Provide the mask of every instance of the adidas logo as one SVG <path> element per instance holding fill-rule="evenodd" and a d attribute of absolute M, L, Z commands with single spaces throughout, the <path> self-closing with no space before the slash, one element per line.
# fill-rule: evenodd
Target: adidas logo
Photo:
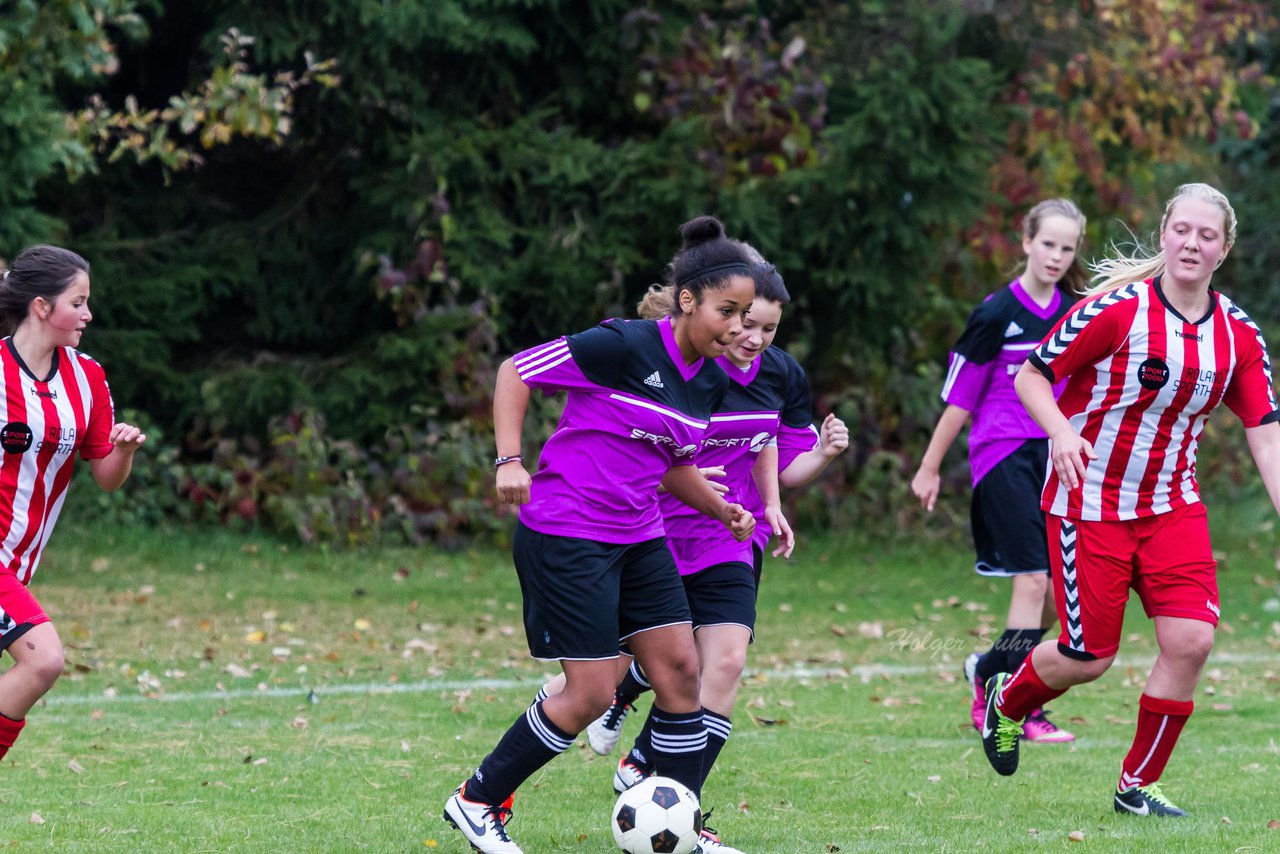
<path fill-rule="evenodd" d="M 658 371 L 655 371 L 643 380 L 645 384 L 655 388 L 664 388 L 664 385 Z"/>
<path fill-rule="evenodd" d="M 1006 329 L 1004 335 L 1007 338 L 1022 334 L 1025 330 L 1016 323 L 1011 321 L 1009 325 Z"/>

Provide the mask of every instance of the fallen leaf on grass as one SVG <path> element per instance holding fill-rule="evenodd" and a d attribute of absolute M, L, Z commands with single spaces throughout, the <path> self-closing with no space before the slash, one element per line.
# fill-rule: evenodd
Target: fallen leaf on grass
<path fill-rule="evenodd" d="M 1222 824 L 1230 826 L 1232 823 L 1231 819 L 1224 815 L 1221 819 Z"/>
<path fill-rule="evenodd" d="M 309 723 L 308 719 L 302 716 L 296 716 L 290 723 L 290 727 L 293 728 L 303 730 L 307 729 Z"/>
<path fill-rule="evenodd" d="M 81 774 L 85 772 L 84 767 L 74 759 L 69 761 L 67 766 L 69 770 L 77 774 Z"/>
<path fill-rule="evenodd" d="M 245 642 L 251 644 L 260 644 L 265 642 L 267 636 L 265 631 L 261 630 L 255 630 L 245 634 Z"/>
<path fill-rule="evenodd" d="M 1077 830 L 1068 834 L 1068 840 L 1074 842 L 1083 842 L 1085 838 L 1085 832 Z"/>
<path fill-rule="evenodd" d="M 252 675 L 250 671 L 235 662 L 231 662 L 224 668 L 225 672 L 234 677 L 243 678 L 249 677 Z"/>
<path fill-rule="evenodd" d="M 33 824 L 40 825 L 45 824 L 45 819 L 41 816 L 39 812 L 33 812 L 29 818 L 29 822 Z"/>
<path fill-rule="evenodd" d="M 1268 821 L 1267 828 L 1270 829 L 1280 829 L 1280 820 L 1273 820 Z"/>
<path fill-rule="evenodd" d="M 927 778 L 927 782 L 932 783 L 940 783 L 942 779 L 940 775 L 932 775 Z"/>

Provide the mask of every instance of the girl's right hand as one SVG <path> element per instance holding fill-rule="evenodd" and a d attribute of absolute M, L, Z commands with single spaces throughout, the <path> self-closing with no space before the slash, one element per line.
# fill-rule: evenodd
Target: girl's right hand
<path fill-rule="evenodd" d="M 499 503 L 504 504 L 523 505 L 530 500 L 531 477 L 520 461 L 513 461 L 498 467 L 496 471 L 496 486 Z"/>
<path fill-rule="evenodd" d="M 1051 459 L 1054 470 L 1063 486 L 1069 489 L 1076 489 L 1083 481 L 1088 461 L 1099 459 L 1091 444 L 1080 436 L 1072 429 L 1068 428 L 1051 437 Z"/>
<path fill-rule="evenodd" d="M 931 470 L 922 465 L 911 481 L 911 490 L 920 501 L 922 507 L 931 513 L 934 509 L 940 490 L 940 473 L 935 469 Z"/>

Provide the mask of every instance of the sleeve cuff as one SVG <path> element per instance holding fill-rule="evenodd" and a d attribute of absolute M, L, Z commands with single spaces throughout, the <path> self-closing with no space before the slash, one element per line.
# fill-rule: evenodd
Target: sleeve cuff
<path fill-rule="evenodd" d="M 1041 359 L 1037 353 L 1033 351 L 1028 356 L 1028 362 L 1042 374 L 1051 384 L 1055 384 L 1059 381 L 1052 369 Z"/>

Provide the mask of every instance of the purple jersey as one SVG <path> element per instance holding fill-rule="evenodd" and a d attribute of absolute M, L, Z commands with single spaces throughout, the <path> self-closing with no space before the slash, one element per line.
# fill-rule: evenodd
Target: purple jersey
<path fill-rule="evenodd" d="M 562 389 L 569 393 L 559 425 L 543 448 L 532 481 L 530 502 L 518 508 L 521 522 L 539 533 L 627 545 L 664 536 L 656 489 L 668 468 L 692 464 L 711 415 L 726 394 L 728 381 L 721 367 L 704 359 L 685 365 L 669 320 L 608 320 L 589 330 L 520 352 L 512 358 L 522 381 L 549 394 Z"/>
<path fill-rule="evenodd" d="M 992 469 L 1027 440 L 1048 438 L 1025 410 L 1015 391 L 1014 378 L 1029 354 L 1072 306 L 1056 288 L 1050 304 L 1042 308 L 1027 295 L 1019 281 L 1015 280 L 1007 287 L 988 296 L 970 315 L 966 328 L 952 350 L 942 396 L 944 402 L 972 412 L 972 422 L 969 434 L 969 452 L 972 480 L 974 486 Z"/>
<path fill-rule="evenodd" d="M 663 494 L 660 500 L 669 547 L 683 576 L 726 562 L 754 563 L 750 547 L 756 542 L 763 548 L 772 532 L 763 521 L 763 503 L 751 473 L 760 452 L 776 439 L 781 443 L 785 432 L 806 435 L 813 442 L 807 380 L 801 367 L 782 350 L 770 346 L 744 371 L 722 356 L 719 361 L 730 381 L 722 406 L 709 418 L 710 425 L 696 459 L 700 467 L 724 466 L 726 474 L 722 482 L 730 488 L 725 500 L 742 504 L 757 520 L 756 533 L 749 542 L 737 542 L 722 524 L 703 515 L 671 495 Z M 794 436 L 787 436 L 789 447 L 797 444 Z"/>

